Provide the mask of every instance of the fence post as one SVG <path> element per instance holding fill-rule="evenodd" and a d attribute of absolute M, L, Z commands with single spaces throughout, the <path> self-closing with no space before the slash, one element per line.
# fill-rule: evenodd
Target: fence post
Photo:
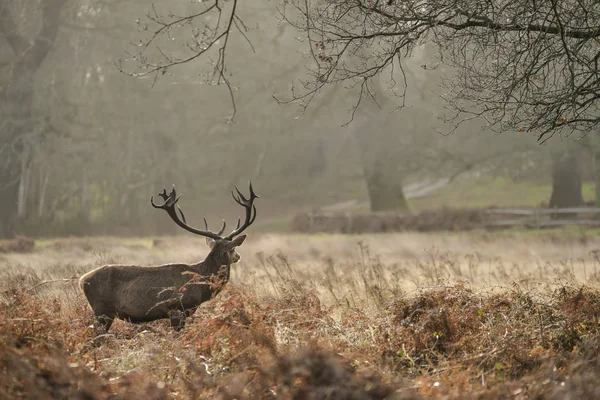
<path fill-rule="evenodd" d="M 349 235 L 350 234 L 352 233 L 353 223 L 353 218 L 351 212 L 347 212 L 346 215 L 347 222 L 346 225 L 346 231 Z"/>

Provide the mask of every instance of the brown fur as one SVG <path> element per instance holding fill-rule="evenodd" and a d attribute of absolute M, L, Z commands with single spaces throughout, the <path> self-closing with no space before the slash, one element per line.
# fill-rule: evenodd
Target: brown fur
<path fill-rule="evenodd" d="M 229 280 L 231 264 L 238 262 L 241 256 L 234 250 L 244 242 L 246 235 L 242 235 L 232 240 L 222 239 L 211 242 L 211 250 L 205 260 L 196 264 L 170 264 L 154 267 L 146 267 L 131 265 L 105 265 L 87 273 L 80 278 L 79 284 L 96 316 L 99 327 L 108 331 L 115 317 L 135 323 L 154 321 L 158 319 L 169 318 L 173 328 L 179 330 L 185 326 L 185 318 L 193 313 L 199 305 L 217 295 Z"/>

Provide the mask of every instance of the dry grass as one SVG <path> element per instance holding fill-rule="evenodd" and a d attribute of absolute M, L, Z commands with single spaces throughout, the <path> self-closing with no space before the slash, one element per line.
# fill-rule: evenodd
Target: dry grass
<path fill-rule="evenodd" d="M 29 253 L 34 249 L 35 245 L 35 241 L 32 239 L 20 236 L 17 236 L 16 238 L 9 240 L 4 240 L 0 241 L 0 253 L 9 253 L 13 252 L 20 253 Z"/>
<path fill-rule="evenodd" d="M 583 231 L 576 234 L 509 235 L 469 234 L 335 236 L 265 235 L 252 238 L 239 250 L 244 260 L 232 270 L 232 282 L 216 299 L 201 306 L 184 331 L 175 334 L 164 320 L 139 326 L 117 321 L 108 335 L 94 338 L 92 315 L 74 277 L 96 266 L 113 262 L 153 264 L 201 259 L 206 253 L 204 243 L 186 238 L 132 239 L 101 238 L 40 241 L 30 253 L 0 253 L 0 398 L 63 399 L 270 398 L 299 399 L 537 398 L 541 399 L 598 398 L 600 331 L 599 251 L 596 240 Z"/>

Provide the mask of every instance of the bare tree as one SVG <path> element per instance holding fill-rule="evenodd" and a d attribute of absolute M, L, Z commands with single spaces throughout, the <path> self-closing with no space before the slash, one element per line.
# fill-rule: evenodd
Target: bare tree
<path fill-rule="evenodd" d="M 120 62 L 118 66 L 121 71 L 136 77 L 152 76 L 156 79 L 159 75 L 164 74 L 173 67 L 195 61 L 203 57 L 207 58 L 211 68 L 209 72 L 204 74 L 208 83 L 217 85 L 224 84 L 228 89 L 232 102 L 233 110 L 231 118 L 235 117 L 237 110 L 234 99 L 234 88 L 229 79 L 226 66 L 226 57 L 231 35 L 236 32 L 247 38 L 245 33 L 248 29 L 238 14 L 238 0 L 213 0 L 206 2 L 200 2 L 197 8 L 187 15 L 181 16 L 175 14 L 171 11 L 162 13 L 154 5 L 146 20 L 138 20 L 141 31 L 146 34 L 131 54 Z M 184 46 L 180 46 L 177 50 L 170 52 L 164 50 L 173 38 L 180 36 L 183 32 L 187 32 L 188 36 Z M 125 66 L 131 60 L 140 67 L 131 71 Z"/>
<path fill-rule="evenodd" d="M 287 18 L 306 33 L 314 60 L 313 79 L 305 85 L 306 91 L 295 98 L 305 98 L 329 83 L 349 81 L 361 86 L 362 92 L 368 94 L 371 79 L 395 63 L 402 68 L 402 57 L 410 55 L 415 47 L 431 41 L 438 46 L 439 61 L 456 68 L 457 75 L 446 81 L 449 117 L 458 122 L 475 117 L 484 117 L 491 127 L 500 130 L 536 131 L 542 139 L 549 133 L 566 128 L 587 131 L 597 124 L 598 75 L 600 10 L 595 2 L 553 0 L 548 2 L 495 0 L 477 0 L 455 1 L 441 0 L 425 1 L 421 0 L 397 1 L 364 0 L 308 2 L 298 0 L 291 2 L 302 15 L 300 19 Z"/>
<path fill-rule="evenodd" d="M 404 69 L 406 59 L 418 48 L 428 43 L 437 47 L 436 59 L 422 65 L 425 70 L 435 69 L 442 63 L 453 71 L 443 81 L 446 110 L 443 116 L 451 132 L 464 121 L 480 118 L 486 122 L 486 127 L 496 131 L 532 132 L 543 142 L 555 133 L 568 134 L 578 131 L 586 133 L 599 124 L 598 104 L 600 76 L 598 71 L 600 26 L 600 8 L 592 0 L 511 1 L 505 0 L 287 0 L 279 7 L 281 18 L 303 32 L 307 48 L 308 77 L 292 87 L 290 96 L 276 98 L 282 103 L 294 102 L 306 108 L 326 86 L 340 84 L 355 89 L 356 97 L 350 119 L 373 115 L 372 111 L 361 112 L 366 98 L 379 106 L 383 98 L 376 79 L 387 73 L 396 107 L 402 107 L 410 80 Z M 225 82 L 234 98 L 226 72 L 225 57 L 229 35 L 238 33 L 245 37 L 246 30 L 238 15 L 240 11 L 235 0 L 226 1 L 212 0 L 198 5 L 197 11 L 182 17 L 161 17 L 156 11 L 149 15 L 150 23 L 144 26 L 151 34 L 145 38 L 134 57 L 141 67 L 140 74 L 163 74 L 168 68 L 206 56 L 215 48 L 218 55 L 213 63 L 217 83 Z M 161 41 L 176 31 L 190 27 L 189 41 L 179 57 L 162 50 Z M 207 18 L 208 13 L 215 13 L 215 18 Z"/>

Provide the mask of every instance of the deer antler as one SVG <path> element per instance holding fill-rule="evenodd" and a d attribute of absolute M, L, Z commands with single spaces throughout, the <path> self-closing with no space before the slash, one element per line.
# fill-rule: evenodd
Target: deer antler
<path fill-rule="evenodd" d="M 191 227 L 186 222 L 183 212 L 177 204 L 179 198 L 176 193 L 174 185 L 170 194 L 169 195 L 164 187 L 163 192 L 156 194 L 164 199 L 163 204 L 155 204 L 152 195 L 151 199 L 151 203 L 154 208 L 162 209 L 166 211 L 171 218 L 175 223 L 189 232 L 217 240 L 222 239 L 221 235 L 225 228 L 225 221 L 224 221 L 224 226 L 218 234 L 209 230 L 205 219 L 206 230 L 202 230 Z M 176 205 L 181 218 L 178 215 L 175 209 Z"/>
<path fill-rule="evenodd" d="M 236 236 L 243 232 L 246 228 L 252 224 L 256 218 L 256 208 L 253 203 L 255 199 L 260 198 L 254 191 L 251 182 L 249 182 L 250 197 L 247 199 L 241 192 L 238 187 L 234 185 L 237 196 L 232 190 L 232 196 L 237 203 L 246 209 L 246 214 L 244 223 L 240 226 L 241 220 L 238 218 L 237 227 L 227 237 L 223 238 L 222 235 L 226 227 L 226 223 L 223 219 L 223 225 L 220 231 L 216 233 L 209 230 L 206 218 L 204 220 L 206 230 L 202 230 L 192 227 L 187 224 L 185 216 L 182 210 L 177 204 L 180 198 L 177 194 L 174 186 L 168 195 L 165 188 L 158 194 L 163 200 L 163 204 L 156 204 L 151 196 L 151 203 L 154 208 L 162 209 L 166 211 L 171 218 L 175 223 L 189 232 L 207 237 L 216 240 L 222 239 L 231 240 Z"/>
<path fill-rule="evenodd" d="M 240 191 L 236 185 L 234 185 L 235 189 L 237 193 L 237 198 L 233 191 L 231 192 L 234 200 L 240 205 L 245 208 L 246 212 L 245 221 L 241 227 L 239 218 L 236 229 L 229 234 L 225 239 L 230 240 L 241 233 L 249 226 L 253 223 L 256 218 L 256 208 L 253 203 L 255 199 L 260 197 L 253 191 L 252 183 L 250 181 L 249 184 L 250 197 L 247 200 L 244 196 Z"/>
<path fill-rule="evenodd" d="M 220 236 L 222 235 L 226 227 L 226 223 L 224 219 L 223 221 L 223 225 L 221 229 L 217 234 Z M 208 225 L 206 218 L 204 218 L 204 221 L 206 230 L 209 230 Z"/>

